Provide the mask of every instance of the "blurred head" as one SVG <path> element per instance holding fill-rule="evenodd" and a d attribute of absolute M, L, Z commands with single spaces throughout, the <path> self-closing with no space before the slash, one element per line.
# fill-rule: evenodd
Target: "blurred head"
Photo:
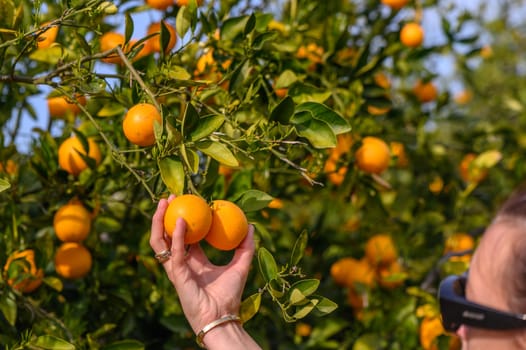
<path fill-rule="evenodd" d="M 484 234 L 471 262 L 468 278 L 465 287 L 465 296 L 468 301 L 487 306 L 496 310 L 519 314 L 526 314 L 526 190 L 523 189 L 515 193 L 505 202 Z M 463 350 L 492 349 L 526 349 L 526 327 L 509 330 L 498 330 L 475 327 L 463 324 L 456 333 L 463 339 Z"/>

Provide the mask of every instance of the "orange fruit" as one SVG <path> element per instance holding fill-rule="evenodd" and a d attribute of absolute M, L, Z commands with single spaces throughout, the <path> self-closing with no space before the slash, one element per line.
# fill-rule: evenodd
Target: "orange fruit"
<path fill-rule="evenodd" d="M 80 109 L 76 103 L 69 101 L 67 97 L 63 96 L 57 96 L 55 97 L 49 97 L 47 100 L 47 104 L 50 117 L 60 118 L 64 117 L 69 113 L 76 115 L 80 113 Z M 79 96 L 75 98 L 80 104 L 84 106 L 87 102 L 85 96 Z"/>
<path fill-rule="evenodd" d="M 146 49 L 150 52 L 161 52 L 161 22 L 157 22 L 150 24 L 147 30 L 147 36 L 156 33 L 158 34 L 145 41 L 145 46 L 149 47 Z M 170 23 L 163 22 L 168 30 L 170 37 L 169 41 L 164 51 L 166 53 L 173 49 L 175 46 L 177 38 L 175 29 Z"/>
<path fill-rule="evenodd" d="M 424 30 L 419 24 L 414 22 L 410 22 L 405 24 L 402 28 L 400 32 L 400 41 L 406 46 L 413 48 L 417 47 L 421 45 L 424 39 Z"/>
<path fill-rule="evenodd" d="M 390 160 L 390 151 L 388 145 L 382 140 L 376 137 L 368 136 L 362 139 L 362 145 L 357 150 L 355 154 L 356 165 L 361 170 L 368 173 L 380 174 L 388 168 Z"/>
<path fill-rule="evenodd" d="M 58 34 L 59 28 L 58 26 L 53 26 L 40 33 L 37 39 L 37 47 L 40 49 L 44 49 L 50 47 L 55 41 Z M 43 28 L 49 25 L 52 22 L 44 22 L 41 27 Z"/>
<path fill-rule="evenodd" d="M 472 100 L 473 96 L 473 94 L 471 91 L 467 90 L 463 90 L 455 95 L 454 99 L 456 103 L 460 105 L 464 105 L 468 103 Z"/>
<path fill-rule="evenodd" d="M 333 263 L 330 268 L 330 274 L 335 283 L 341 286 L 345 286 L 348 279 L 347 276 L 352 269 L 354 268 L 356 260 L 350 257 L 343 257 Z"/>
<path fill-rule="evenodd" d="M 327 175 L 330 182 L 337 186 L 341 185 L 343 182 L 348 169 L 346 166 L 338 166 L 338 158 L 331 156 L 326 160 L 324 167 L 324 171 Z"/>
<path fill-rule="evenodd" d="M 347 273 L 346 278 L 345 285 L 351 288 L 356 288 L 357 284 L 359 284 L 368 287 L 373 287 L 376 282 L 376 273 L 374 268 L 367 259 L 362 259 L 358 260 L 354 259 L 350 263 L 351 267 Z"/>
<path fill-rule="evenodd" d="M 473 237 L 467 233 L 459 232 L 451 235 L 446 239 L 445 243 L 444 254 L 460 252 L 468 250 L 473 250 L 475 246 L 475 241 Z M 464 261 L 469 262 L 471 258 L 471 254 L 468 254 L 460 256 L 454 256 L 449 259 L 452 261 Z"/>
<path fill-rule="evenodd" d="M 172 0 L 145 0 L 146 4 L 155 9 L 164 11 L 165 10 L 174 4 L 174 1 Z"/>
<path fill-rule="evenodd" d="M 189 5 L 190 1 L 191 0 L 176 0 L 176 4 L 178 7 L 187 6 Z M 204 0 L 197 0 L 196 2 L 198 6 L 202 5 L 203 1 Z"/>
<path fill-rule="evenodd" d="M 125 40 L 124 35 L 119 33 L 113 32 L 107 32 L 102 35 L 100 39 L 100 51 L 103 52 L 113 49 L 119 46 L 119 45 L 124 48 Z M 118 64 L 122 63 L 121 58 L 117 54 L 113 54 L 102 59 L 102 61 L 108 63 L 114 63 Z"/>
<path fill-rule="evenodd" d="M 406 6 L 409 1 L 410 0 L 381 0 L 381 1 L 383 4 L 388 6 L 393 9 L 398 10 Z"/>
<path fill-rule="evenodd" d="M 23 293 L 29 293 L 37 289 L 42 283 L 43 275 L 43 270 L 37 267 L 35 261 L 35 252 L 31 249 L 27 249 L 22 251 L 12 253 L 8 258 L 4 267 L 4 275 L 9 285 Z"/>
<path fill-rule="evenodd" d="M 438 348 L 435 341 L 437 337 L 445 333 L 440 317 L 425 317 L 421 322 L 419 332 L 419 337 L 421 346 L 426 350 L 434 350 Z"/>
<path fill-rule="evenodd" d="M 209 244 L 217 249 L 226 251 L 234 249 L 241 243 L 248 233 L 248 221 L 242 209 L 232 202 L 224 200 L 214 200 L 211 205 L 212 213 L 212 221 L 209 232 L 205 237 L 205 239 Z"/>
<path fill-rule="evenodd" d="M 367 306 L 367 293 L 361 293 L 357 291 L 353 288 L 349 288 L 347 291 L 347 303 L 355 310 L 361 310 Z"/>
<path fill-rule="evenodd" d="M 58 160 L 60 167 L 76 177 L 78 175 L 89 166 L 80 155 L 81 154 L 89 157 L 95 160 L 96 165 L 100 164 L 101 158 L 101 152 L 96 142 L 92 138 L 88 138 L 89 151 L 87 153 L 78 137 L 74 136 L 63 141 L 58 150 Z"/>
<path fill-rule="evenodd" d="M 388 113 L 391 109 L 390 107 L 383 107 L 385 108 L 378 107 L 371 105 L 367 105 L 367 112 L 372 115 L 383 115 Z"/>
<path fill-rule="evenodd" d="M 435 176 L 431 183 L 428 186 L 429 189 L 431 193 L 437 194 L 441 192 L 444 186 L 444 184 L 443 179 L 439 176 Z"/>
<path fill-rule="evenodd" d="M 275 209 L 279 209 L 283 208 L 283 201 L 281 199 L 277 198 L 273 198 L 271 202 L 268 205 L 269 208 Z"/>
<path fill-rule="evenodd" d="M 9 159 L 8 160 L 4 162 L 0 162 L 0 173 L 5 173 L 9 175 L 15 175 L 18 171 L 18 165 L 13 160 Z"/>
<path fill-rule="evenodd" d="M 155 121 L 162 123 L 161 115 L 154 105 L 146 103 L 140 103 L 129 109 L 123 121 L 123 130 L 126 137 L 132 143 L 143 147 L 152 145 L 155 143 L 154 124 Z"/>
<path fill-rule="evenodd" d="M 298 322 L 296 325 L 295 334 L 302 337 L 306 337 L 310 335 L 312 331 L 312 326 L 306 323 L 302 322 Z"/>
<path fill-rule="evenodd" d="M 368 261 L 374 266 L 390 264 L 396 260 L 398 256 L 396 248 L 392 239 L 390 235 L 386 234 L 376 234 L 368 239 L 365 246 L 365 254 Z"/>
<path fill-rule="evenodd" d="M 185 244 L 190 244 L 197 243 L 205 237 L 209 231 L 212 223 L 212 212 L 207 202 L 202 198 L 196 195 L 190 194 L 184 194 L 173 199 L 169 204 L 165 213 L 164 220 L 164 226 L 166 233 L 171 237 L 176 227 L 177 218 L 182 217 L 186 223 L 186 231 L 184 241 Z"/>
<path fill-rule="evenodd" d="M 91 221 L 92 217 L 90 212 L 80 203 L 73 202 L 64 205 L 54 214 L 53 226 L 57 237 L 64 242 L 80 242 L 86 239 L 91 229 Z"/>
<path fill-rule="evenodd" d="M 389 143 L 391 153 L 396 159 L 396 165 L 399 167 L 405 167 L 408 165 L 409 161 L 406 154 L 405 149 L 405 147 L 403 143 L 393 141 Z"/>
<path fill-rule="evenodd" d="M 481 57 L 486 59 L 491 57 L 493 55 L 493 51 L 491 47 L 492 46 L 486 45 L 482 47 L 480 51 L 480 55 Z"/>
<path fill-rule="evenodd" d="M 473 162 L 477 156 L 475 153 L 469 153 L 464 156 L 459 165 L 459 170 L 461 178 L 466 182 L 478 183 L 482 181 L 486 178 L 488 174 L 488 170 L 486 168 L 476 167 Z"/>
<path fill-rule="evenodd" d="M 413 88 L 413 92 L 414 94 L 421 103 L 425 103 L 430 102 L 436 99 L 438 94 L 438 91 L 435 85 L 431 82 L 424 82 L 420 80 L 419 79 Z"/>
<path fill-rule="evenodd" d="M 405 276 L 402 275 L 404 271 L 402 265 L 396 260 L 387 265 L 379 266 L 377 273 L 377 278 L 379 285 L 383 287 L 388 289 L 392 289 L 401 286 L 404 282 Z"/>
<path fill-rule="evenodd" d="M 55 270 L 57 274 L 67 279 L 76 279 L 81 278 L 87 275 L 91 269 L 92 265 L 92 257 L 90 251 L 83 245 L 77 242 L 64 242 L 57 250 L 54 257 Z"/>
<path fill-rule="evenodd" d="M 389 78 L 385 73 L 381 72 L 374 74 L 373 78 L 376 85 L 384 89 L 389 89 L 391 86 L 391 82 Z"/>

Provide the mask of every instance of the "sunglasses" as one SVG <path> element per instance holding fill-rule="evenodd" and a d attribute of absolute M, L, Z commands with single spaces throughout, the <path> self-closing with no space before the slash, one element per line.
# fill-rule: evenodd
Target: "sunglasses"
<path fill-rule="evenodd" d="M 456 332 L 461 325 L 465 325 L 478 328 L 497 330 L 507 330 L 521 328 L 526 328 L 526 314 L 513 313 L 497 310 L 483 305 L 468 301 L 465 297 L 465 292 L 467 277 L 465 274 L 458 276 L 454 275 L 446 277 L 440 284 L 438 295 L 443 326 L 446 331 L 451 332 Z"/>

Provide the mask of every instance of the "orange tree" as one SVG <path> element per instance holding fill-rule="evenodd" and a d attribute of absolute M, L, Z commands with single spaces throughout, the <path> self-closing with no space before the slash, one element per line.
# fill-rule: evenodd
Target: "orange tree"
<path fill-rule="evenodd" d="M 435 293 L 438 280 L 442 275 L 466 270 L 470 259 L 450 256 L 464 254 L 473 245 L 446 246 L 452 237 L 465 232 L 475 239 L 489 220 L 497 202 L 523 178 L 523 134 L 505 123 L 499 103 L 491 105 L 492 117 L 484 106 L 494 100 L 477 72 L 499 72 L 498 60 L 484 59 L 487 54 L 482 41 L 465 28 L 485 29 L 485 18 L 431 1 L 376 1 L 316 2 L 301 0 L 268 2 L 204 1 L 53 1 L 0 0 L 0 58 L 2 149 L 0 153 L 0 261 L 6 262 L 0 281 L 0 342 L 10 348 L 87 348 L 92 349 L 192 348 L 194 343 L 176 294 L 148 247 L 150 219 L 157 199 L 172 194 L 193 193 L 207 201 L 226 200 L 236 203 L 256 228 L 258 251 L 247 283 L 241 316 L 247 329 L 265 349 L 433 349 L 453 348 L 459 344 L 439 327 Z M 57 236 L 54 217 L 67 204 L 77 205 L 82 218 L 63 220 L 64 229 L 89 232 Z M 519 121 L 523 113 L 520 89 L 511 88 L 504 99 L 513 111 L 510 116 Z M 473 90 L 473 101 L 454 99 L 453 81 Z M 211 260 L 225 263 L 231 255 L 202 242 Z M 22 116 L 48 121 L 46 129 L 26 130 Z M 440 75 L 440 61 L 445 55 L 454 63 L 454 78 Z M 31 104 L 29 98 L 45 94 L 50 110 Z M 31 260 L 9 258 L 28 249 L 35 253 Z M 20 135 L 30 132 L 33 137 L 21 152 Z M 514 25 L 488 26 L 486 35 Z M 32 291 L 19 287 L 33 282 Z M 522 37 L 517 27 L 513 41 Z M 471 153 L 471 162 L 461 160 Z"/>

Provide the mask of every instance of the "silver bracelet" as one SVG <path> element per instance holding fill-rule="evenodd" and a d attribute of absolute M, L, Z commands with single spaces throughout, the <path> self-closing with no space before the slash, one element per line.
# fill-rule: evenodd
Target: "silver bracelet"
<path fill-rule="evenodd" d="M 218 326 L 225 323 L 234 321 L 235 322 L 240 322 L 241 320 L 239 316 L 230 314 L 220 317 L 220 318 L 213 321 L 203 327 L 199 332 L 196 337 L 196 341 L 198 345 L 202 348 L 206 348 L 203 342 L 203 339 L 206 333 Z"/>

